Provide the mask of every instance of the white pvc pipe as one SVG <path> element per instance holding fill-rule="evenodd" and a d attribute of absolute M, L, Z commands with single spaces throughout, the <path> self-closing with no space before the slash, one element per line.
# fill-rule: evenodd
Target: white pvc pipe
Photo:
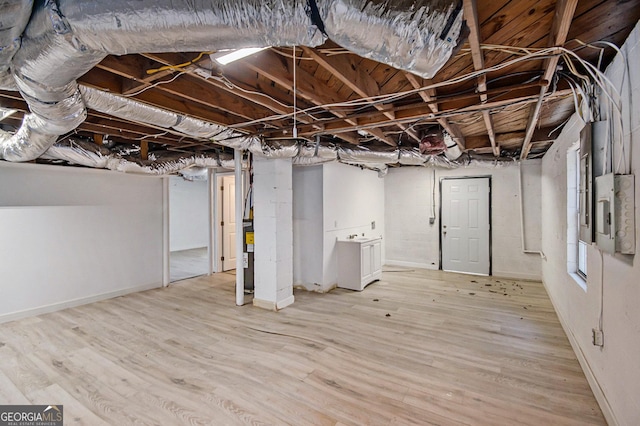
<path fill-rule="evenodd" d="M 547 258 L 542 251 L 528 250 L 525 246 L 525 234 L 524 211 L 523 189 L 522 174 L 522 160 L 518 164 L 519 189 L 520 207 L 521 231 L 521 244 L 522 252 L 528 254 L 539 254 L 543 260 Z"/>
<path fill-rule="evenodd" d="M 216 177 L 213 169 L 208 169 L 207 172 L 208 196 L 208 248 L 207 252 L 208 254 L 208 275 L 212 275 L 215 271 L 215 243 L 214 234 L 216 223 L 214 219 L 215 205 L 215 187 L 216 189 L 215 181 Z"/>
<path fill-rule="evenodd" d="M 169 214 L 170 210 L 169 189 L 169 177 L 163 177 L 162 180 L 163 206 L 163 212 L 162 216 L 163 220 L 163 287 L 169 286 L 170 281 L 170 219 Z"/>
<path fill-rule="evenodd" d="M 236 305 L 241 306 L 244 304 L 244 273 L 243 250 L 243 195 L 242 152 L 240 149 L 234 149 L 235 193 L 235 211 L 236 233 Z"/>

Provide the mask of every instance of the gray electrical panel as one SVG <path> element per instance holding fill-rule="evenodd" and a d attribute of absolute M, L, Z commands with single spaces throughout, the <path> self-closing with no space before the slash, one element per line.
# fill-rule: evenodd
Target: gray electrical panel
<path fill-rule="evenodd" d="M 579 153 L 580 157 L 579 168 L 580 166 L 579 191 L 579 239 L 584 242 L 588 243 L 592 243 L 593 239 L 593 230 L 592 226 L 593 216 L 593 205 L 592 201 L 593 193 L 593 166 L 592 143 L 592 129 L 593 123 L 587 123 L 580 133 L 580 149 Z"/>
<path fill-rule="evenodd" d="M 636 234 L 635 223 L 635 196 L 634 175 L 616 175 L 614 179 L 615 199 L 614 203 L 616 228 L 615 243 L 615 251 L 625 254 L 635 254 L 635 238 Z"/>
<path fill-rule="evenodd" d="M 613 214 L 614 206 L 614 175 L 611 173 L 605 175 L 596 177 L 595 206 L 595 229 L 596 243 L 600 250 L 609 253 L 615 253 L 615 215 Z"/>
<path fill-rule="evenodd" d="M 612 173 L 611 162 L 611 147 L 609 139 L 609 122 L 606 120 L 591 123 L 591 134 L 592 172 L 594 177 L 605 175 L 608 173 Z"/>
<path fill-rule="evenodd" d="M 634 175 L 616 175 L 610 173 L 605 175 L 596 177 L 595 210 L 595 231 L 597 247 L 603 251 L 610 253 L 635 254 L 635 210 Z"/>

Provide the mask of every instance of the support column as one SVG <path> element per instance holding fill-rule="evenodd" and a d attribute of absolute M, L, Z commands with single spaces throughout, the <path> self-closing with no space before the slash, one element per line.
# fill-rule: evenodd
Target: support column
<path fill-rule="evenodd" d="M 244 274 L 243 251 L 243 197 L 242 154 L 242 150 L 234 149 L 235 189 L 235 214 L 236 246 L 236 305 L 241 307 L 244 303 Z"/>
<path fill-rule="evenodd" d="M 256 156 L 253 163 L 254 177 L 253 185 L 254 189 L 254 221 L 255 243 L 254 263 L 255 271 L 255 287 L 253 304 L 259 307 L 272 310 L 278 310 L 294 303 L 293 288 L 293 265 L 292 170 L 292 164 L 291 159 L 269 159 Z"/>

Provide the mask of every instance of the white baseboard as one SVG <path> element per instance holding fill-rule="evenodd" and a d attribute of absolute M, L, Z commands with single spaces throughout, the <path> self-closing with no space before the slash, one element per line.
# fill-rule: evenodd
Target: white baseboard
<path fill-rule="evenodd" d="M 596 400 L 598 403 L 609 426 L 618 426 L 619 424 L 613 410 L 608 401 L 605 394 L 600 385 L 594 373 L 575 336 L 565 320 L 562 314 L 558 309 L 544 280 L 542 281 L 563 329 L 578 360 Z"/>
<path fill-rule="evenodd" d="M 274 311 L 277 311 L 283 309 L 288 306 L 294 303 L 294 295 L 292 295 L 278 302 L 269 301 L 255 298 L 255 296 L 253 300 L 253 306 L 263 309 Z"/>
<path fill-rule="evenodd" d="M 100 294 L 91 296 L 83 297 L 71 300 L 19 311 L 0 315 L 0 323 L 2 323 L 53 312 L 69 308 L 87 304 L 128 294 L 162 287 L 162 283 L 149 284 L 149 285 L 133 287 Z"/>
<path fill-rule="evenodd" d="M 263 309 L 274 311 L 276 311 L 277 310 L 276 303 L 272 301 L 268 301 L 260 299 L 258 299 L 254 297 L 253 300 L 253 306 Z"/>
<path fill-rule="evenodd" d="M 424 269 L 434 270 L 438 270 L 440 266 L 427 263 L 408 262 L 404 261 L 392 260 L 387 260 L 384 262 L 384 266 L 393 266 Z"/>
<path fill-rule="evenodd" d="M 332 290 L 337 287 L 336 283 L 329 285 L 325 286 L 315 283 L 311 284 L 301 283 L 296 283 L 293 285 L 294 289 L 300 289 L 312 292 L 321 293 L 326 293 Z"/>
<path fill-rule="evenodd" d="M 277 310 L 281 310 L 294 303 L 295 297 L 294 299 L 294 295 L 292 295 L 276 303 L 276 306 Z"/>

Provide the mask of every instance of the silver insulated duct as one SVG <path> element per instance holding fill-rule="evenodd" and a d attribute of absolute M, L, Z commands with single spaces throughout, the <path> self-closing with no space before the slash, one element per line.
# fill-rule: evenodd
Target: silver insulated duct
<path fill-rule="evenodd" d="M 77 0 L 46 0 L 35 8 L 22 38 L 22 45 L 13 58 L 13 73 L 17 86 L 32 112 L 25 117 L 21 127 L 14 135 L 0 132 L 0 158 L 12 161 L 29 161 L 42 155 L 60 136 L 76 128 L 86 118 L 86 110 L 75 80 L 95 66 L 108 54 L 122 55 L 131 53 L 160 52 L 201 51 L 263 46 L 319 45 L 326 39 L 311 22 L 306 13 L 306 1 L 298 0 L 259 0 L 239 1 L 217 0 L 140 0 L 100 2 Z"/>
<path fill-rule="evenodd" d="M 462 1 L 440 0 L 389 0 L 385 1 L 363 0 L 318 0 L 324 31 L 330 39 L 339 45 L 365 57 L 402 69 L 410 71 L 429 79 L 445 64 L 458 44 L 463 25 L 462 12 Z"/>
<path fill-rule="evenodd" d="M 16 24 L 0 41 L 8 50 L 0 59 L 12 57 L 11 69 L 15 83 L 32 112 L 25 116 L 21 127 L 14 135 L 0 130 L 0 158 L 12 161 L 29 161 L 42 155 L 60 136 L 74 130 L 86 118 L 86 105 L 75 80 L 95 66 L 108 54 L 120 55 L 133 53 L 203 51 L 251 47 L 303 45 L 313 47 L 323 43 L 327 34 L 340 45 L 364 56 L 429 77 L 433 75 L 450 56 L 456 44 L 462 23 L 458 1 L 432 0 L 400 1 L 340 0 L 117 0 L 106 2 L 82 0 L 46 0 L 37 3 L 22 35 L 20 48 L 15 52 L 20 29 L 32 2 L 14 0 L 1 4 L 20 4 L 20 13 L 15 15 Z M 212 128 L 210 123 L 203 129 L 193 128 L 204 122 L 189 121 L 169 123 L 173 129 L 211 137 Z M 6 77 L 0 61 L 0 85 L 14 85 Z M 234 147 L 247 148 L 255 142 L 239 139 Z M 214 129 L 224 133 L 226 128 Z"/>
<path fill-rule="evenodd" d="M 0 88 L 14 90 L 15 87 L 8 71 L 12 58 L 19 49 L 21 42 L 21 36 L 26 26 L 32 11 L 33 0 L 5 0 L 0 3 Z"/>

